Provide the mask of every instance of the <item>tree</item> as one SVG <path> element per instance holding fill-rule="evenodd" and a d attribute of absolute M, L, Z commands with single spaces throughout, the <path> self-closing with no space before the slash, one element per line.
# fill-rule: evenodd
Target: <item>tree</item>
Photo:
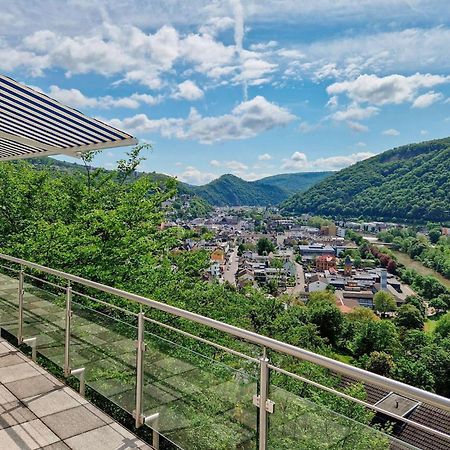
<path fill-rule="evenodd" d="M 371 309 L 364 307 L 359 306 L 355 308 L 352 311 L 346 315 L 347 319 L 351 321 L 364 322 L 368 322 L 372 321 L 379 320 L 379 319 L 376 315 Z"/>
<path fill-rule="evenodd" d="M 377 312 L 381 313 L 382 317 L 386 317 L 386 313 L 390 312 L 394 312 L 397 308 L 395 299 L 392 294 L 385 291 L 380 291 L 375 294 L 374 299 L 374 307 Z"/>
<path fill-rule="evenodd" d="M 257 249 L 258 255 L 267 255 L 272 252 L 275 251 L 275 245 L 267 237 L 263 237 L 258 240 L 257 245 Z"/>
<path fill-rule="evenodd" d="M 434 308 L 435 309 L 437 314 L 439 314 L 446 311 L 447 309 L 447 303 L 440 297 L 435 298 L 430 300 L 429 302 L 429 306 Z"/>
<path fill-rule="evenodd" d="M 409 329 L 422 329 L 424 325 L 424 318 L 420 311 L 412 304 L 404 304 L 398 309 L 397 316 L 395 320 L 397 326 L 402 327 Z"/>
<path fill-rule="evenodd" d="M 374 351 L 370 355 L 368 360 L 366 364 L 366 369 L 370 371 L 384 376 L 388 376 L 392 370 L 395 364 L 392 355 L 387 354 L 386 352 L 382 352 Z"/>
<path fill-rule="evenodd" d="M 423 301 L 420 297 L 414 296 L 408 296 L 405 300 L 405 304 L 410 304 L 416 307 L 424 318 L 425 318 L 425 306 Z"/>
<path fill-rule="evenodd" d="M 435 329 L 435 334 L 441 337 L 442 338 L 450 337 L 450 312 L 448 312 L 440 318 L 437 325 Z"/>
<path fill-rule="evenodd" d="M 432 244 L 436 244 L 439 240 L 441 236 L 441 232 L 440 229 L 433 229 L 429 231 L 429 237 L 430 241 Z"/>
<path fill-rule="evenodd" d="M 328 339 L 331 344 L 336 344 L 343 326 L 343 316 L 342 314 L 335 304 L 330 303 L 327 299 L 320 301 L 316 300 L 311 303 L 308 303 L 308 311 L 309 321 L 317 326 L 320 336 Z"/>
<path fill-rule="evenodd" d="M 395 354 L 400 347 L 400 344 L 398 332 L 395 326 L 392 322 L 384 320 L 366 322 L 358 331 L 356 334 L 352 345 L 356 356 L 361 356 L 365 354 L 369 354 L 375 351 L 382 351 L 391 354 Z"/>
<path fill-rule="evenodd" d="M 129 159 L 122 159 L 117 161 L 118 167 L 118 178 L 120 183 L 123 184 L 130 175 L 133 174 L 142 161 L 143 161 L 147 158 L 141 156 L 142 150 L 151 150 L 151 144 L 140 144 L 132 148 L 131 152 L 125 152 Z"/>

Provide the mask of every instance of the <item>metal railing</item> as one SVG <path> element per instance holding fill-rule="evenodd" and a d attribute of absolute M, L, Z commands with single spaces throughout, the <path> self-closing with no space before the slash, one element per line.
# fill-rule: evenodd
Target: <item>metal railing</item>
<path fill-rule="evenodd" d="M 258 449 L 266 450 L 269 430 L 268 418 L 274 407 L 273 403 L 269 398 L 269 377 L 271 372 L 278 373 L 328 392 L 404 423 L 408 424 L 437 437 L 448 441 L 450 447 L 450 435 L 438 430 L 385 410 L 380 407 L 353 397 L 336 389 L 318 383 L 271 364 L 266 354 L 269 349 L 278 353 L 315 364 L 321 367 L 364 383 L 378 387 L 388 392 L 394 392 L 401 395 L 438 408 L 450 413 L 450 399 L 414 387 L 297 347 L 265 336 L 172 306 L 80 277 L 7 255 L 0 254 L 0 259 L 19 266 L 18 275 L 18 328 L 17 337 L 19 343 L 26 343 L 23 330 L 24 312 L 24 276 L 61 288 L 56 284 L 24 272 L 26 268 L 57 277 L 67 282 L 65 288 L 65 311 L 64 374 L 67 378 L 72 375 L 80 375 L 80 390 L 84 388 L 84 368 L 70 368 L 71 353 L 72 296 L 76 294 L 109 307 L 135 316 L 137 321 L 135 384 L 135 403 L 133 412 L 136 429 L 145 424 L 151 424 L 156 430 L 160 414 L 154 413 L 146 417 L 144 413 L 143 376 L 143 364 L 146 347 L 144 336 L 145 332 L 145 323 L 152 323 L 238 357 L 259 365 L 258 393 L 254 396 L 253 403 L 258 409 Z M 72 289 L 75 284 L 100 291 L 176 317 L 185 319 L 225 333 L 235 338 L 255 345 L 261 348 L 260 357 L 251 356 L 151 318 L 145 316 L 144 312 L 135 313 Z M 153 443 L 154 447 L 159 449 L 159 434 L 155 432 Z M 1 266 L 9 270 L 11 266 Z"/>

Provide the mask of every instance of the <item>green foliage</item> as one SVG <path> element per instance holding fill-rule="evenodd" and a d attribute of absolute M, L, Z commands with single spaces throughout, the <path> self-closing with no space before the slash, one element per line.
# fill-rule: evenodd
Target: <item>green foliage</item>
<path fill-rule="evenodd" d="M 257 245 L 257 249 L 258 255 L 267 255 L 274 251 L 276 247 L 275 246 L 271 240 L 266 237 L 263 237 L 258 240 Z"/>
<path fill-rule="evenodd" d="M 425 320 L 424 317 L 418 309 L 417 307 L 411 304 L 404 304 L 398 309 L 397 314 L 395 321 L 398 326 L 403 328 L 412 329 L 414 328 L 419 329 L 423 329 L 424 324 Z"/>
<path fill-rule="evenodd" d="M 450 312 L 441 317 L 439 320 L 435 330 L 435 334 L 443 338 L 447 338 L 450 337 Z"/>
<path fill-rule="evenodd" d="M 375 310 L 379 312 L 383 315 L 387 314 L 386 313 L 395 311 L 397 308 L 396 304 L 395 299 L 391 294 L 385 291 L 378 291 L 374 296 L 374 304 Z"/>
<path fill-rule="evenodd" d="M 375 351 L 370 354 L 365 367 L 368 370 L 383 376 L 389 376 L 395 364 L 392 355 L 384 352 Z"/>
<path fill-rule="evenodd" d="M 294 192 L 303 191 L 328 176 L 330 172 L 319 172 L 317 173 L 303 173 L 278 175 L 251 182 L 246 181 L 234 175 L 229 174 L 225 175 L 202 186 L 196 186 L 184 185 L 183 189 L 188 193 L 194 194 L 202 198 L 214 206 L 265 206 L 276 205 L 286 199 Z"/>
<path fill-rule="evenodd" d="M 353 344 L 353 347 L 355 355 L 360 356 L 371 353 L 375 351 L 384 352 L 394 355 L 397 353 L 400 348 L 399 334 L 393 322 L 385 320 L 379 321 L 371 321 L 363 324 L 355 336 Z"/>
<path fill-rule="evenodd" d="M 450 168 L 450 138 L 446 138 L 399 147 L 353 165 L 327 178 L 303 193 L 297 194 L 284 202 L 283 207 L 285 211 L 299 213 L 310 213 L 338 217 L 371 217 L 375 219 L 421 221 L 431 220 L 437 222 L 450 220 L 449 198 L 450 182 L 448 175 Z"/>

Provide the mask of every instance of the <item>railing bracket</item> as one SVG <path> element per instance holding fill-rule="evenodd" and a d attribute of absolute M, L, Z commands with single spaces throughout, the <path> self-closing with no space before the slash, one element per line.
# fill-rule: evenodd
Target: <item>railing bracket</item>
<path fill-rule="evenodd" d="M 275 402 L 269 399 L 266 400 L 266 405 L 265 409 L 268 413 L 273 414 L 275 409 Z M 254 395 L 253 398 L 253 405 L 259 408 L 260 408 L 260 396 L 258 395 Z"/>

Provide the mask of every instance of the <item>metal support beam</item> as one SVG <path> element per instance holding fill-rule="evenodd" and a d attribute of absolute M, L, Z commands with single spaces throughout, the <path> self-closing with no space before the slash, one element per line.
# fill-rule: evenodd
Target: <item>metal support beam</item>
<path fill-rule="evenodd" d="M 141 427 L 145 423 L 145 419 L 143 416 L 143 376 L 145 344 L 144 339 L 144 328 L 145 324 L 144 319 L 144 313 L 141 311 L 138 316 L 138 332 L 136 344 L 136 383 L 135 406 L 134 417 L 135 415 L 135 424 L 136 428 Z"/>
<path fill-rule="evenodd" d="M 269 370 L 268 365 L 269 361 L 266 355 L 266 349 L 264 346 L 263 350 L 263 354 L 260 360 L 260 367 L 259 406 L 259 450 L 267 450 L 267 440 L 268 418 L 266 406 L 267 401 L 268 397 L 269 383 Z"/>
<path fill-rule="evenodd" d="M 151 415 L 146 417 L 145 416 L 144 423 L 147 424 L 151 424 L 152 432 L 152 445 L 155 450 L 159 450 L 159 419 L 160 415 L 159 413 L 155 413 Z"/>
<path fill-rule="evenodd" d="M 30 346 L 32 351 L 32 359 L 35 363 L 37 360 L 37 339 L 36 337 L 32 337 L 32 338 L 23 339 L 21 343 L 26 344 Z"/>
<path fill-rule="evenodd" d="M 71 306 L 72 302 L 72 289 L 70 283 L 66 289 L 66 303 L 65 326 L 65 341 L 64 364 L 64 376 L 66 377 L 70 376 L 71 372 L 70 365 L 70 348 L 71 328 L 71 324 L 72 310 Z"/>
<path fill-rule="evenodd" d="M 75 376 L 79 375 L 79 392 L 82 397 L 85 397 L 85 369 L 84 367 L 82 368 L 74 369 L 70 371 L 71 376 Z"/>
<path fill-rule="evenodd" d="M 22 266 L 19 272 L 18 302 L 18 330 L 17 337 L 19 346 L 23 341 L 23 327 L 24 305 L 24 272 Z"/>

